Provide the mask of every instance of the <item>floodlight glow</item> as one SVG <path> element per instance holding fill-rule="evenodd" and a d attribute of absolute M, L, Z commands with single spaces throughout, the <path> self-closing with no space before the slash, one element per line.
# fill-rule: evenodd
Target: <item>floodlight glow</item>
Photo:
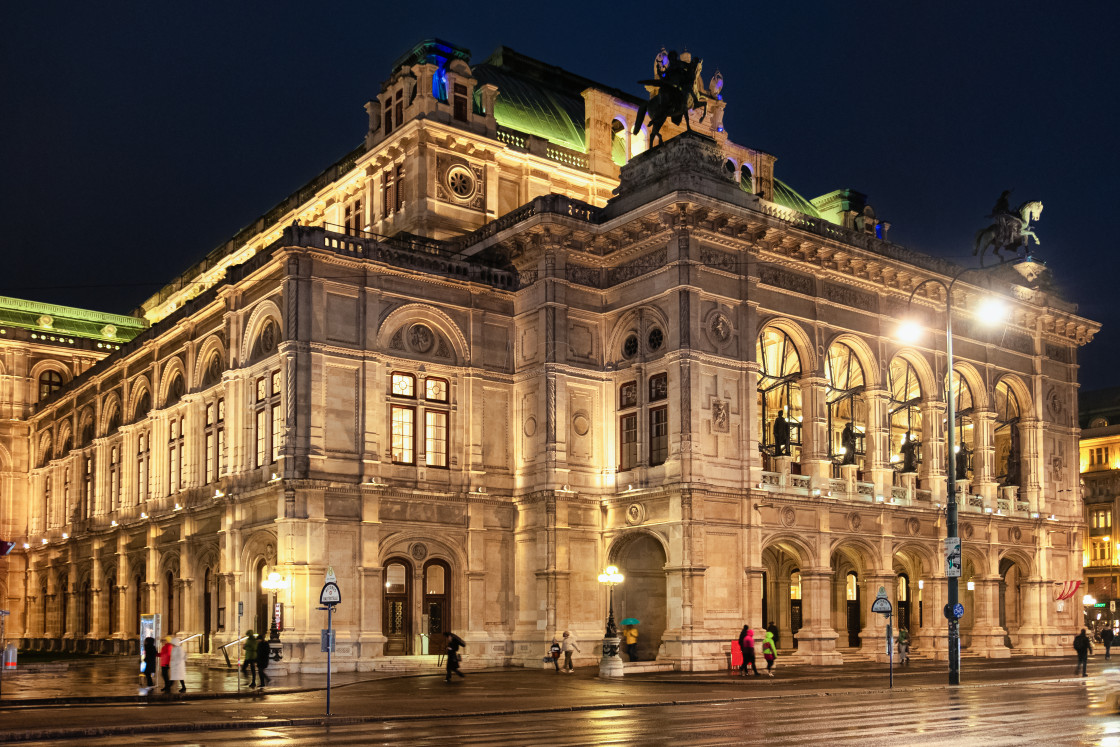
<path fill-rule="evenodd" d="M 915 343 L 920 339 L 922 331 L 921 325 L 914 321 L 910 320 L 901 323 L 897 331 L 896 335 L 901 341 L 911 344 Z"/>
<path fill-rule="evenodd" d="M 1001 298 L 992 296 L 982 298 L 977 308 L 977 316 L 980 321 L 985 324 L 997 324 L 1006 320 L 1008 317 L 1010 310 L 1007 304 Z"/>

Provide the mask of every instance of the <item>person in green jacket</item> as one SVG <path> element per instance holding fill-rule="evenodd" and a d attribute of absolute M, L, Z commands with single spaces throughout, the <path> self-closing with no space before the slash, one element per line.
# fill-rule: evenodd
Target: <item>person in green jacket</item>
<path fill-rule="evenodd" d="M 766 630 L 762 645 L 762 650 L 764 658 L 766 662 L 768 676 L 773 677 L 773 669 L 776 656 L 776 648 L 774 642 L 774 637 L 772 632 Z"/>
<path fill-rule="evenodd" d="M 258 639 L 252 630 L 246 631 L 246 638 L 244 646 L 244 658 L 242 666 L 242 672 L 249 672 L 251 679 L 250 687 L 255 687 L 257 676 L 257 659 Z"/>

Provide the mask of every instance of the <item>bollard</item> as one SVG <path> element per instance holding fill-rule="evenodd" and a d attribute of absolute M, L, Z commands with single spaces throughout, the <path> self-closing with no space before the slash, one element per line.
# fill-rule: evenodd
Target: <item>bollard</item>
<path fill-rule="evenodd" d="M 4 670 L 8 672 L 14 672 L 17 668 L 17 650 L 14 643 L 9 643 L 5 648 L 3 654 L 3 662 Z"/>

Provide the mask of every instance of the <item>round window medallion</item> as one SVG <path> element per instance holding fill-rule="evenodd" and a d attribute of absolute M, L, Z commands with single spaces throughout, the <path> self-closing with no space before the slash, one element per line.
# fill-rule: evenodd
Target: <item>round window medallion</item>
<path fill-rule="evenodd" d="M 526 436 L 530 437 L 534 436 L 537 429 L 537 422 L 534 417 L 530 417 L 525 420 L 523 429 Z"/>
<path fill-rule="evenodd" d="M 851 531 L 858 531 L 862 524 L 862 517 L 856 513 L 850 513 L 847 517 L 847 522 Z"/>
<path fill-rule="evenodd" d="M 640 504 L 634 503 L 629 505 L 626 511 L 626 519 L 628 524 L 635 525 L 641 523 L 645 518 L 645 508 Z"/>
<path fill-rule="evenodd" d="M 629 335 L 626 339 L 623 345 L 623 353 L 625 357 L 630 358 L 634 357 L 638 351 L 638 339 L 636 335 Z"/>
<path fill-rule="evenodd" d="M 446 180 L 448 189 L 459 199 L 466 199 L 472 196 L 475 190 L 475 178 L 473 173 L 465 167 L 460 165 L 457 165 L 450 168 L 447 173 Z"/>
<path fill-rule="evenodd" d="M 648 343 L 650 351 L 657 351 L 662 347 L 664 340 L 663 332 L 658 328 L 653 328 L 648 335 Z"/>
<path fill-rule="evenodd" d="M 909 518 L 907 521 L 907 527 L 908 533 L 912 536 L 917 536 L 920 531 L 920 523 L 918 519 L 914 518 Z"/>
<path fill-rule="evenodd" d="M 781 511 L 780 516 L 781 523 L 785 526 L 788 527 L 793 525 L 796 519 L 795 510 L 788 506 L 784 506 Z"/>
<path fill-rule="evenodd" d="M 428 556 L 428 550 L 425 544 L 419 542 L 412 545 L 410 549 L 410 554 L 413 559 L 418 560 L 422 560 Z"/>
<path fill-rule="evenodd" d="M 435 337 L 432 331 L 426 326 L 422 324 L 414 324 L 409 331 L 409 341 L 412 348 L 421 353 L 426 353 L 430 351 L 434 345 Z"/>
<path fill-rule="evenodd" d="M 590 431 L 590 420 L 587 413 L 581 410 L 574 415 L 572 423 L 574 431 L 580 436 L 584 436 Z"/>

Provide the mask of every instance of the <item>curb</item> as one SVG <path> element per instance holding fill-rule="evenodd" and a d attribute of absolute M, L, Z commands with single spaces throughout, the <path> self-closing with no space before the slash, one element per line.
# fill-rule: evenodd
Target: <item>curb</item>
<path fill-rule="evenodd" d="M 228 722 L 195 722 L 152 724 L 128 726 L 81 727 L 66 729 L 48 729 L 0 732 L 0 742 L 17 742 L 150 734 L 247 730 L 265 728 L 292 728 L 335 725 L 339 726 L 402 721 L 436 720 L 590 711 L 707 705 L 789 698 L 813 698 L 834 695 L 854 695 L 889 692 L 915 692 L 943 688 L 943 685 L 928 685 L 891 688 L 866 688 L 833 692 L 827 691 L 799 692 L 691 699 L 678 699 L 638 703 L 618 702 L 605 702 L 574 706 L 556 706 L 519 709 L 515 708 L 453 713 L 432 713 L 388 716 L 320 716 Z M 1077 684 L 1085 681 L 1080 677 L 1015 681 L 1017 685 L 1056 684 Z M 992 682 L 957 686 L 962 689 L 975 689 L 1008 686 L 1008 682 Z"/>

